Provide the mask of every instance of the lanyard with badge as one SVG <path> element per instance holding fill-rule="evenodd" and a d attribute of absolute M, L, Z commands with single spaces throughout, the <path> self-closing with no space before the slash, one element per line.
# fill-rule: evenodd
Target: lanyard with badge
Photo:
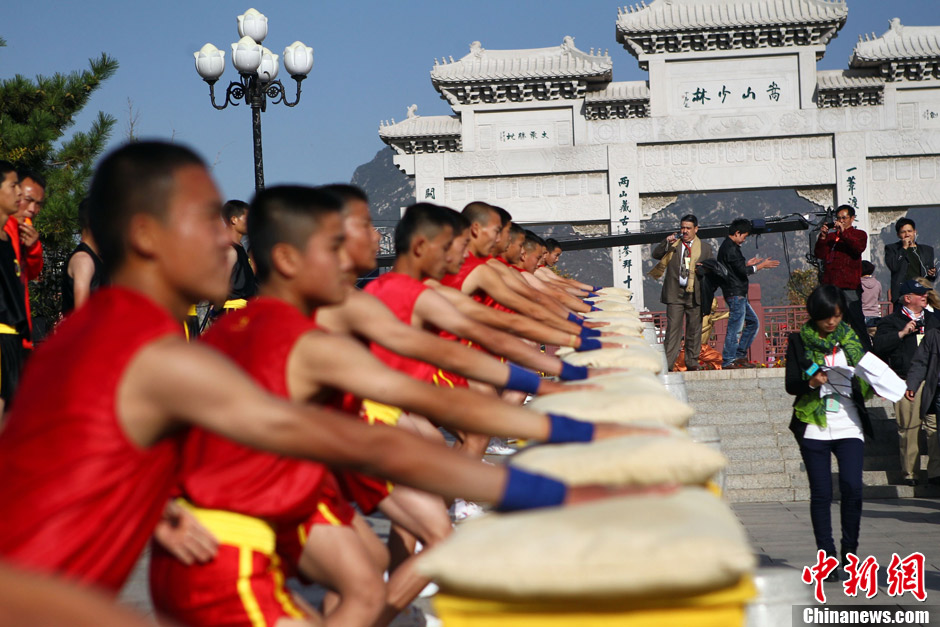
<path fill-rule="evenodd" d="M 684 253 L 682 257 L 682 261 L 680 265 L 680 278 L 686 279 L 690 276 L 692 249 L 691 244 L 681 241 L 681 243 L 684 249 Z"/>
<path fill-rule="evenodd" d="M 836 394 L 827 395 L 825 398 L 825 411 L 828 413 L 834 413 L 838 412 L 840 407 L 839 394 L 837 391 Z M 836 356 L 839 349 L 838 343 L 833 348 L 832 355 L 824 355 L 824 365 L 831 367 L 835 367 Z"/>

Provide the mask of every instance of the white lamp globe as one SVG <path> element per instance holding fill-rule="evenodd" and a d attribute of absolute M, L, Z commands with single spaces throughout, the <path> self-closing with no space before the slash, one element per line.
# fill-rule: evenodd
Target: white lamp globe
<path fill-rule="evenodd" d="M 203 79 L 207 81 L 214 81 L 218 79 L 224 71 L 224 51 L 220 50 L 210 43 L 206 43 L 200 50 L 194 53 L 196 70 Z"/>
<path fill-rule="evenodd" d="M 306 76 L 312 69 L 314 60 L 313 53 L 313 49 L 298 41 L 296 41 L 286 48 L 283 53 L 284 64 L 287 71 L 291 76 Z"/>
<path fill-rule="evenodd" d="M 279 70 L 278 59 L 279 57 L 266 48 L 262 48 L 262 54 L 261 63 L 257 70 L 258 78 L 264 83 L 272 82 L 276 77 Z"/>
<path fill-rule="evenodd" d="M 268 31 L 267 17 L 250 7 L 244 14 L 237 17 L 238 29 L 239 36 L 243 37 L 247 36 L 251 38 L 257 43 L 262 43 L 266 36 Z"/>
<path fill-rule="evenodd" d="M 262 56 L 262 46 L 250 37 L 244 36 L 237 42 L 232 44 L 232 49 L 233 53 L 232 60 L 233 64 L 240 73 L 245 73 L 250 74 L 255 72 L 261 64 Z"/>

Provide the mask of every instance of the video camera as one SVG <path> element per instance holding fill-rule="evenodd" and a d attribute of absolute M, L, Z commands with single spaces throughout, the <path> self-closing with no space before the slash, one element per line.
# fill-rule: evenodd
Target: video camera
<path fill-rule="evenodd" d="M 832 207 L 830 206 L 826 208 L 823 222 L 829 229 L 833 229 L 835 226 L 835 213 Z"/>

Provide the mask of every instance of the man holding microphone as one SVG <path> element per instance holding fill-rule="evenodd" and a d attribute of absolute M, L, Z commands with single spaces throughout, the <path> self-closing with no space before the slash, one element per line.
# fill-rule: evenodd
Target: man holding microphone
<path fill-rule="evenodd" d="M 933 282 L 937 275 L 937 270 L 934 264 L 934 253 L 933 248 L 916 242 L 917 235 L 915 222 L 908 218 L 901 218 L 896 222 L 895 227 L 899 241 L 885 246 L 884 257 L 886 267 L 891 271 L 890 288 L 890 298 L 893 303 L 898 303 L 900 296 L 900 286 L 904 281 L 920 278 L 925 278 Z"/>

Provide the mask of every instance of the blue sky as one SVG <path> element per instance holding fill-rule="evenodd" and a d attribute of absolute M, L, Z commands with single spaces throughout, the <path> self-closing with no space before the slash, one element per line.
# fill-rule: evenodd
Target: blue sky
<path fill-rule="evenodd" d="M 102 110 L 119 119 L 111 144 L 115 145 L 125 138 L 129 98 L 139 116 L 135 133 L 146 138 L 171 138 L 194 147 L 211 164 L 224 196 L 248 199 L 253 191 L 250 111 L 245 105 L 216 112 L 208 103 L 208 89 L 195 72 L 192 53 L 208 41 L 226 51 L 226 71 L 217 88 L 237 76 L 231 65 L 231 43 L 237 40 L 236 16 L 252 6 L 269 17 L 269 34 L 264 44 L 280 56 L 283 48 L 298 39 L 314 48 L 315 63 L 297 108 L 272 107 L 262 116 L 266 183 L 299 182 L 314 184 L 349 180 L 356 166 L 370 160 L 383 145 L 377 135 L 380 119 L 404 119 L 407 105 L 418 104 L 418 115 L 450 114 L 450 109 L 431 86 L 428 74 L 436 56 L 462 57 L 474 39 L 491 49 L 557 46 L 567 34 L 573 36 L 579 49 L 609 48 L 614 64 L 614 80 L 645 80 L 646 74 L 614 39 L 618 3 L 589 0 L 509 0 L 378 2 L 347 2 L 286 0 L 123 2 L 109 0 L 88 2 L 36 0 L 4 12 L 0 33 L 8 45 L 0 50 L 0 76 L 49 74 L 86 68 L 88 59 L 105 52 L 117 58 L 121 66 L 116 75 L 102 86 L 76 123 L 76 130 L 86 129 L 94 112 Z M 859 33 L 884 33 L 892 16 L 909 25 L 940 25 L 940 0 L 848 0 L 849 19 L 819 65 L 819 69 L 845 68 Z"/>

